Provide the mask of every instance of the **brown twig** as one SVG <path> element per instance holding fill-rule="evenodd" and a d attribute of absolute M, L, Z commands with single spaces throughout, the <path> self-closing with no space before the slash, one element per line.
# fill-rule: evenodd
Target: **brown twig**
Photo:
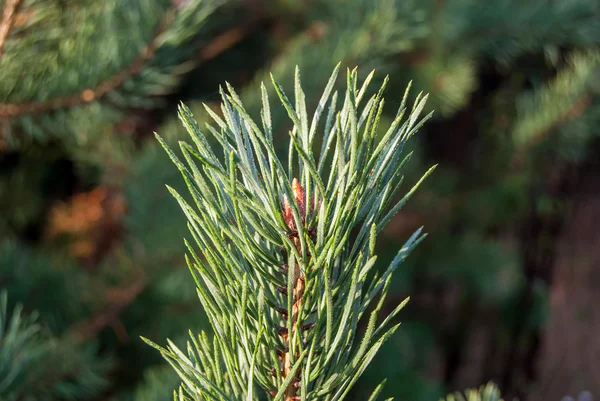
<path fill-rule="evenodd" d="M 3 54 L 3 47 L 13 23 L 15 14 L 17 9 L 21 2 L 21 0 L 8 0 L 4 7 L 1 20 L 0 21 L 0 58 Z"/>
<path fill-rule="evenodd" d="M 305 278 L 300 270 L 299 263 L 297 263 L 294 271 L 293 298 L 294 302 L 292 306 L 292 329 L 294 329 L 299 318 L 299 314 L 305 289 Z M 288 344 L 288 350 L 284 353 L 282 363 L 283 370 L 282 375 L 284 379 L 292 373 L 292 357 L 290 347 L 290 343 L 293 338 L 294 334 L 293 332 L 288 336 L 283 337 Z M 296 376 L 294 380 L 290 384 L 285 391 L 284 397 L 286 401 L 297 401 L 297 387 L 294 386 L 299 380 L 299 376 Z M 301 252 L 301 246 L 298 238 L 294 238 L 294 244 Z"/>
<path fill-rule="evenodd" d="M 259 20 L 244 25 L 233 28 L 217 36 L 201 49 L 196 59 L 200 63 L 212 60 L 241 41 L 258 26 Z"/>
<path fill-rule="evenodd" d="M 280 350 L 281 368 L 282 378 L 285 379 L 292 374 L 294 356 L 298 358 L 297 354 L 293 356 L 293 342 L 298 340 L 295 336 L 314 327 L 312 323 L 303 324 L 299 322 L 306 285 L 306 277 L 300 268 L 300 261 L 296 262 L 293 272 L 293 280 L 291 288 L 285 287 L 284 292 L 292 291 L 292 308 L 289 315 L 287 309 L 280 307 L 285 313 L 285 319 L 291 319 L 291 327 L 278 328 L 278 333 L 284 340 L 285 350 Z M 295 177 L 292 183 L 292 191 L 295 197 L 292 201 L 296 202 L 302 220 L 301 225 L 306 224 L 305 215 L 312 216 L 320 203 L 314 197 L 308 202 L 304 189 Z M 283 217 L 290 231 L 287 236 L 293 240 L 294 245 L 299 254 L 302 253 L 302 246 L 297 227 L 288 198 L 284 197 Z M 297 401 L 301 398 L 297 395 L 297 390 L 300 385 L 301 378 L 298 372 L 284 391 L 284 401 Z M 316 231 L 307 227 L 306 232 L 314 242 Z M 283 265 L 283 274 L 290 274 L 289 265 Z M 300 332 L 296 332 L 298 323 L 300 323 Z M 287 253 L 283 247 L 282 252 Z M 310 261 L 310 253 L 307 257 Z"/>

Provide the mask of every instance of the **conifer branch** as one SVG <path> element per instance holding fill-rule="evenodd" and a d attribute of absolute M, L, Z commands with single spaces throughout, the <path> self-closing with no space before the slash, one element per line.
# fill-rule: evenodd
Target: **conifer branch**
<path fill-rule="evenodd" d="M 568 108 L 561 114 L 557 116 L 555 120 L 548 126 L 541 130 L 535 132 L 531 134 L 526 143 L 523 144 L 514 155 L 513 159 L 511 162 L 511 170 L 514 171 L 521 168 L 525 159 L 535 147 L 541 143 L 565 124 L 579 117 L 593 105 L 593 97 L 591 93 L 585 92 L 572 102 Z"/>
<path fill-rule="evenodd" d="M 87 88 L 75 94 L 57 97 L 49 100 L 18 103 L 8 103 L 0 104 L 0 120 L 31 114 L 43 113 L 59 109 L 71 108 L 100 99 L 120 87 L 128 80 L 140 74 L 148 61 L 153 57 L 158 46 L 160 37 L 166 30 L 174 15 L 169 9 L 153 36 L 152 40 L 143 49 L 140 54 L 126 69 L 107 79 L 95 87 Z M 203 63 L 213 59 L 242 40 L 252 30 L 257 26 L 257 21 L 233 28 L 215 37 L 200 50 L 196 62 Z"/>
<path fill-rule="evenodd" d="M 428 96 L 418 94 L 411 111 L 406 104 L 407 91 L 396 118 L 383 137 L 378 134 L 384 90 L 388 80 L 363 103 L 373 72 L 359 86 L 357 69 L 346 73 L 346 91 L 342 107 L 338 108 L 335 86 L 339 70 L 339 63 L 324 90 L 313 116 L 309 118 L 299 72 L 296 68 L 294 95 L 292 100 L 273 76 L 272 85 L 291 122 L 289 159 L 286 164 L 277 157 L 272 136 L 271 110 L 266 88 L 262 86 L 261 127 L 250 117 L 234 89 L 227 83 L 227 92 L 222 90 L 221 116 L 206 107 L 217 128 L 207 124 L 207 130 L 223 150 L 214 153 L 211 143 L 185 106 L 180 108 L 180 117 L 196 146 L 180 143 L 183 159 L 179 158 L 161 138 L 157 137 L 183 176 L 191 196 L 192 204 L 176 191 L 170 190 L 187 217 L 191 234 L 203 257 L 186 241 L 189 252 L 188 265 L 195 280 L 200 300 L 215 333 L 212 341 L 206 335 L 192 336 L 187 355 L 170 342 L 166 348 L 145 340 L 159 350 L 183 380 L 183 391 L 180 399 L 255 400 L 254 386 L 258 385 L 276 401 L 324 400 L 342 401 L 381 346 L 398 328 L 390 322 L 403 307 L 404 301 L 377 325 L 377 319 L 387 294 L 392 273 L 424 236 L 419 228 L 408 240 L 382 275 L 374 271 L 376 236 L 416 190 L 423 178 L 396 204 L 391 203 L 401 180 L 405 158 L 400 156 L 403 146 L 432 115 L 421 116 Z M 358 323 L 368 318 L 368 327 L 362 339 L 358 339 Z M 325 144 L 316 146 L 316 134 L 322 130 Z M 368 307 L 377 299 L 375 310 Z"/>
<path fill-rule="evenodd" d="M 127 79 L 131 78 L 140 73 L 146 62 L 153 56 L 156 49 L 158 39 L 168 25 L 166 20 L 172 17 L 170 13 L 167 13 L 164 21 L 160 23 L 153 38 L 136 59 L 124 70 L 92 88 L 87 88 L 76 94 L 59 97 L 43 101 L 36 101 L 20 103 L 6 104 L 0 104 L 0 119 L 6 119 L 29 114 L 35 114 L 65 108 L 71 108 L 101 98 L 107 94 L 121 86 Z"/>
<path fill-rule="evenodd" d="M 514 125 L 513 139 L 517 148 L 511 164 L 513 171 L 521 166 L 526 156 L 537 146 L 553 136 L 570 122 L 580 118 L 595 105 L 594 100 L 598 93 L 598 71 L 600 71 L 600 53 L 595 51 L 575 52 L 570 54 L 565 65 L 552 80 L 538 90 L 523 96 L 519 101 L 519 115 Z"/>

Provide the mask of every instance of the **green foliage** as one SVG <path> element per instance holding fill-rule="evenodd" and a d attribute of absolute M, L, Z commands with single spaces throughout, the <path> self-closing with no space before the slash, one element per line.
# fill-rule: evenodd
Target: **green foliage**
<path fill-rule="evenodd" d="M 55 330 L 63 330 L 73 321 L 86 315 L 89 311 L 91 305 L 85 305 L 85 300 L 81 300 L 81 294 L 90 291 L 90 283 L 83 272 L 75 265 L 71 263 L 54 263 L 48 255 L 43 254 L 17 243 L 7 241 L 0 244 L 0 279 L 3 288 L 10 288 L 11 298 L 18 300 L 36 310 L 41 314 L 44 324 Z"/>
<path fill-rule="evenodd" d="M 196 282 L 199 297 L 215 333 L 212 342 L 205 333 L 192 337 L 187 356 L 172 343 L 166 348 L 155 345 L 180 375 L 186 397 L 193 399 L 257 399 L 254 382 L 276 399 L 289 399 L 297 394 L 303 399 L 343 399 L 386 339 L 394 333 L 398 325 L 387 326 L 407 301 L 402 302 L 378 325 L 377 319 L 390 286 L 392 273 L 423 237 L 418 229 L 404 245 L 383 274 L 374 273 L 376 236 L 404 204 L 431 170 L 397 204 L 390 203 L 402 180 L 402 168 L 411 156 L 400 156 L 404 145 L 432 114 L 420 119 L 427 97 L 419 95 L 412 110 L 406 117 L 406 94 L 392 125 L 382 139 L 376 137 L 384 102 L 382 96 L 387 82 L 361 107 L 372 73 L 359 88 L 357 71 L 348 72 L 345 99 L 338 107 L 338 91 L 332 92 L 338 73 L 339 65 L 330 78 L 313 116 L 309 118 L 298 68 L 295 77 L 294 106 L 274 78 L 273 85 L 292 123 L 287 169 L 275 154 L 270 104 L 266 89 L 262 91 L 261 127 L 251 119 L 232 87 L 228 85 L 228 94 L 222 92 L 223 119 L 207 108 L 218 127 L 207 125 L 207 129 L 222 147 L 224 161 L 212 150 L 202 130 L 184 105 L 179 114 L 197 148 L 181 142 L 180 147 L 188 167 L 162 142 L 171 158 L 181 172 L 194 201 L 194 207 L 176 192 L 172 191 L 188 219 L 189 227 L 201 255 L 188 243 L 188 264 Z M 358 340 L 358 324 L 364 316 L 368 322 L 366 333 Z M 314 145 L 318 132 L 323 132 L 319 153 Z M 378 305 L 372 310 L 368 309 L 378 297 Z"/>
<path fill-rule="evenodd" d="M 513 132 L 515 144 L 518 148 L 534 148 L 539 144 L 555 147 L 560 157 L 567 160 L 576 160 L 582 158 L 589 142 L 596 134 L 593 122 L 597 120 L 600 109 L 594 104 L 600 90 L 600 53 L 596 51 L 570 53 L 566 64 L 554 79 L 534 93 L 527 93 L 520 97 L 517 107 L 518 113 Z M 547 136 L 554 134 L 549 142 Z M 582 114 L 586 114 L 583 118 L 579 118 Z"/>
<path fill-rule="evenodd" d="M 175 217 L 177 209 L 163 183 L 168 182 L 177 187 L 177 171 L 167 168 L 170 164 L 158 144 L 152 143 L 144 147 L 124 170 L 115 167 L 110 174 L 111 182 L 120 182 L 126 187 L 125 203 L 135 206 L 125 220 L 118 245 L 102 259 L 91 274 L 84 265 L 65 254 L 64 250 L 53 248 L 43 252 L 14 240 L 3 240 L 0 244 L 0 286 L 10 291 L 11 299 L 24 305 L 25 309 L 40 312 L 35 324 L 37 336 L 22 348 L 36 350 L 39 342 L 40 355 L 35 361 L 18 366 L 21 379 L 10 381 L 10 392 L 0 392 L 0 399 L 5 399 L 34 400 L 97 399 L 104 389 L 114 390 L 113 374 L 116 365 L 122 370 L 139 370 L 134 374 L 146 377 L 131 396 L 145 399 L 151 394 L 158 397 L 167 395 L 179 382 L 171 371 L 158 377 L 162 367 L 155 366 L 159 360 L 145 351 L 147 347 L 140 341 L 131 341 L 125 345 L 110 330 L 95 324 L 112 324 L 116 317 L 111 317 L 115 310 L 127 324 L 128 335 L 136 339 L 140 334 L 177 337 L 182 331 L 204 327 L 204 313 L 197 309 L 194 289 L 187 285 L 189 278 L 182 253 L 185 249 L 181 243 L 185 228 L 184 219 Z M 116 292 L 129 296 L 131 291 L 140 291 L 122 305 L 119 297 L 112 299 L 109 293 Z M 7 368 L 12 368 L 14 355 L 9 348 L 2 348 L 0 355 L 7 358 Z M 120 389 L 124 398 L 127 389 Z M 81 331 L 88 332 L 82 339 Z M 118 346 L 123 348 L 115 355 Z M 140 282 L 145 284 L 138 290 Z M 156 324 L 157 317 L 162 323 Z"/>
<path fill-rule="evenodd" d="M 263 104 L 262 84 L 272 71 L 284 88 L 295 84 L 294 65 L 305 71 L 302 82 L 307 107 L 316 108 L 333 64 L 377 68 L 373 80 L 393 75 L 375 138 L 379 141 L 394 120 L 408 80 L 430 94 L 428 106 L 436 109 L 435 121 L 404 147 L 413 157 L 402 169 L 407 181 L 416 181 L 432 163 L 441 163 L 431 181 L 399 212 L 377 239 L 375 273 L 381 277 L 406 237 L 423 224 L 436 241 L 425 241 L 397 271 L 382 311 L 389 311 L 408 295 L 414 296 L 403 317 L 404 326 L 383 347 L 348 397 L 366 399 L 375 384 L 388 377 L 384 395 L 415 400 L 436 399 L 448 389 L 465 386 L 446 364 L 453 353 L 459 356 L 455 372 L 464 364 L 485 364 L 481 380 L 513 377 L 514 387 L 530 388 L 529 379 L 520 372 L 526 364 L 516 361 L 511 371 L 502 371 L 504 362 L 515 327 L 526 331 L 514 344 L 526 344 L 545 322 L 549 289 L 541 278 L 526 276 L 522 250 L 538 243 L 556 245 L 545 231 L 526 241 L 518 231 L 532 217 L 553 218 L 564 208 L 563 200 L 547 190 L 547 182 L 558 177 L 563 166 L 590 161 L 600 115 L 598 98 L 600 10 L 594 0 L 505 0 L 488 4 L 475 0 L 315 0 L 309 6 L 300 0 L 244 1 L 243 12 L 223 6 L 238 3 L 224 0 L 97 1 L 21 0 L 0 55 L 0 109 L 25 103 L 52 108 L 2 118 L 0 134 L 0 282 L 14 301 L 40 313 L 37 324 L 61 341 L 71 328 L 98 316 L 106 306 L 114 313 L 111 324 L 87 339 L 85 349 L 95 357 L 116 356 L 108 392 L 118 399 L 164 399 L 179 381 L 137 337 L 171 338 L 179 345 L 185 342 L 187 329 L 197 332 L 208 326 L 184 265 L 184 219 L 162 186 L 166 181 L 180 193 L 186 189 L 158 145 L 144 141 L 155 128 L 173 148 L 182 130 L 169 101 L 184 99 L 196 117 L 203 121 L 211 117 L 197 99 L 210 102 L 217 96 L 214 81 L 234 80 L 247 114 L 258 117 Z M 101 233 L 112 241 L 91 266 L 67 255 L 65 243 L 44 238 L 50 208 L 76 194 L 100 186 L 123 196 L 127 209 L 115 231 Z M 288 154 L 289 118 L 284 107 L 271 108 L 272 145 L 280 158 Z M 222 59 L 197 65 L 197 50 L 206 44 L 223 44 L 215 34 L 223 32 L 242 38 L 242 46 L 224 43 Z M 472 358 L 473 326 L 491 333 L 484 341 L 496 352 L 494 362 Z M 104 293 L 127 288 L 142 277 L 143 289 L 125 305 L 117 309 Z M 519 299 L 530 288 L 532 305 L 525 308 Z M 276 87 L 266 85 L 267 96 L 277 97 Z M 314 147 L 320 150 L 322 135 L 314 135 Z M 153 127 L 163 116 L 168 120 L 161 128 Z M 344 94 L 342 78 L 333 87 Z M 215 151 L 216 158 L 228 161 L 228 155 Z M 430 372 L 447 371 L 444 380 Z M 206 135 L 212 146 L 219 143 L 212 135 Z M 243 25 L 257 16 L 258 24 Z M 54 103 L 63 98 L 73 103 Z M 374 93 L 368 88 L 364 100 Z"/>
<path fill-rule="evenodd" d="M 545 50 L 550 51 L 557 48 L 589 47 L 598 45 L 598 33 L 600 33 L 600 24 L 597 19 L 598 13 L 597 4 L 591 0 L 560 1 L 550 4 L 542 0 L 533 0 L 525 3 L 518 0 L 508 0 L 486 4 L 473 0 L 451 0 L 438 10 L 442 24 L 438 26 L 439 38 L 448 46 L 447 51 L 451 53 L 457 51 L 491 56 L 506 66 L 512 64 L 521 56 Z"/>
<path fill-rule="evenodd" d="M 111 134 L 113 124 L 126 116 L 125 111 L 154 108 L 177 87 L 181 75 L 190 69 L 189 60 L 202 43 L 199 35 L 207 24 L 207 20 L 223 2 L 219 0 L 184 1 L 176 8 L 170 0 L 147 0 L 131 2 L 112 1 L 70 2 L 29 0 L 20 5 L 21 19 L 12 26 L 11 34 L 4 44 L 5 55 L 0 60 L 0 100 L 3 104 L 0 111 L 3 117 L 13 117 L 4 131 L 5 140 L 15 145 L 27 143 L 29 138 L 43 142 L 56 138 L 77 147 L 90 146 L 99 136 Z"/>
<path fill-rule="evenodd" d="M 7 294 L 4 290 L 0 295 L 0 378 L 0 398 L 7 401 L 26 400 L 47 400 L 92 399 L 109 384 L 106 375 L 111 365 L 110 360 L 95 358 L 96 350 L 92 347 L 87 346 L 54 336 L 38 322 L 37 314 L 24 315 L 22 305 L 16 305 L 9 315 Z"/>

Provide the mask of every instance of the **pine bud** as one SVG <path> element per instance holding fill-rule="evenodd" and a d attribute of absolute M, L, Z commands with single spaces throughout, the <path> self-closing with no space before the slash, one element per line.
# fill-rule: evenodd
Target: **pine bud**
<path fill-rule="evenodd" d="M 307 203 L 305 190 L 295 177 L 292 182 L 292 190 L 303 225 L 305 224 L 307 208 Z M 283 196 L 283 218 L 288 227 L 293 231 L 297 231 L 296 223 L 294 219 L 291 207 L 286 195 Z M 309 218 L 313 216 L 314 212 L 320 207 L 321 201 L 318 201 L 315 208 L 315 199 L 313 195 L 309 207 Z"/>

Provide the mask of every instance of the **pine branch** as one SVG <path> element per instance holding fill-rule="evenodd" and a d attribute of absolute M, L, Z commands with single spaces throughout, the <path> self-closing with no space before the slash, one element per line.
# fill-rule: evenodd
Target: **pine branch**
<path fill-rule="evenodd" d="M 503 64 L 511 63 L 523 54 L 542 53 L 549 45 L 577 49 L 595 47 L 598 43 L 597 34 L 600 28 L 598 20 L 598 7 L 592 2 L 586 0 L 580 1 L 549 3 L 544 0 L 533 0 L 526 3 L 512 0 L 483 5 L 477 3 L 474 7 L 464 4 L 448 11 L 446 25 L 460 21 L 461 28 L 445 38 L 447 45 L 446 49 L 452 52 L 475 52 L 483 56 L 491 56 Z"/>
<path fill-rule="evenodd" d="M 582 93 L 562 114 L 558 115 L 554 122 L 543 130 L 538 131 L 530 135 L 527 142 L 520 147 L 517 152 L 515 152 L 513 160 L 511 162 L 511 169 L 514 171 L 522 167 L 525 160 L 533 149 L 546 140 L 566 123 L 579 117 L 589 109 L 593 104 L 593 97 L 591 93 Z"/>
<path fill-rule="evenodd" d="M 157 46 L 157 40 L 164 31 L 168 24 L 168 20 L 172 19 L 172 14 L 167 13 L 164 21 L 160 23 L 153 38 L 140 54 L 127 68 L 116 75 L 109 78 L 93 88 L 87 88 L 76 94 L 59 97 L 43 101 L 38 101 L 10 104 L 0 104 L 0 119 L 8 119 L 22 115 L 42 113 L 58 109 L 71 108 L 84 103 L 88 103 L 101 98 L 121 86 L 126 80 L 135 76 L 140 73 L 146 62 L 153 56 Z"/>
<path fill-rule="evenodd" d="M 513 139 L 516 145 L 516 150 L 511 164 L 514 169 L 518 169 L 534 148 L 550 139 L 568 123 L 580 118 L 587 112 L 595 106 L 594 100 L 598 93 L 598 74 L 600 70 L 600 53 L 593 51 L 588 52 L 577 52 L 570 55 L 564 68 L 548 83 L 532 93 L 522 96 L 519 100 L 519 114 L 513 129 Z M 563 134 L 567 139 L 573 134 Z M 587 134 L 583 132 L 579 136 Z"/>
<path fill-rule="evenodd" d="M 407 255 L 424 237 L 419 229 L 411 236 L 388 268 L 382 273 L 374 272 L 376 236 L 412 195 L 431 170 L 394 206 L 390 203 L 401 181 L 402 168 L 408 157 L 399 157 L 403 146 L 432 114 L 421 117 L 427 98 L 419 94 L 411 111 L 406 105 L 408 89 L 395 119 L 383 138 L 376 135 L 384 103 L 382 95 L 388 81 L 363 104 L 373 73 L 359 86 L 357 69 L 347 72 L 344 104 L 339 108 L 334 88 L 339 69 L 338 64 L 326 85 L 312 118 L 308 117 L 307 106 L 298 68 L 295 75 L 294 102 L 290 101 L 280 84 L 272 78 L 273 87 L 291 122 L 288 166 L 276 156 L 268 93 L 262 85 L 261 127 L 248 115 L 239 96 L 229 84 L 222 94 L 222 117 L 206 108 L 219 129 L 207 125 L 208 131 L 222 148 L 223 160 L 218 156 L 187 108 L 181 107 L 180 116 L 196 147 L 180 142 L 185 165 L 163 140 L 158 138 L 186 181 L 193 203 L 188 203 L 176 190 L 171 190 L 187 218 L 191 235 L 202 256 L 188 242 L 188 265 L 196 282 L 199 298 L 215 333 L 212 340 L 204 334 L 192 337 L 187 356 L 171 342 L 164 348 L 150 342 L 174 368 L 184 382 L 180 399 L 258 399 L 253 387 L 257 384 L 276 401 L 324 400 L 339 401 L 344 398 L 381 346 L 398 328 L 390 323 L 406 302 L 402 303 L 378 325 L 377 318 L 387 294 L 392 274 Z M 368 327 L 362 339 L 358 340 L 358 323 L 368 318 Z M 379 301 L 374 310 L 369 307 L 378 297 Z"/>
<path fill-rule="evenodd" d="M 93 88 L 87 88 L 77 94 L 63 96 L 40 102 L 30 102 L 11 104 L 0 104 L 0 119 L 9 119 L 17 116 L 41 113 L 64 108 L 70 108 L 99 99 L 123 85 L 127 81 L 141 72 L 146 62 L 152 58 L 158 45 L 157 41 L 168 25 L 168 20 L 173 18 L 171 13 L 167 13 L 165 19 L 160 25 L 151 41 L 137 58 L 124 70 Z M 206 44 L 198 54 L 198 63 L 210 61 L 244 39 L 248 34 L 258 26 L 257 21 L 248 24 L 236 27 L 221 34 Z"/>
<path fill-rule="evenodd" d="M 115 124 L 123 120 L 128 112 L 154 109 L 164 102 L 166 96 L 178 87 L 183 76 L 195 62 L 194 55 L 200 50 L 202 42 L 200 33 L 205 29 L 211 15 L 229 0 L 194 0 L 178 6 L 168 2 L 145 2 L 126 3 L 113 1 L 84 4 L 70 2 L 63 7 L 55 2 L 32 2 L 23 14 L 27 16 L 7 41 L 6 48 L 10 47 L 10 53 L 3 57 L 0 118 L 6 145 L 18 148 L 31 140 L 42 141 L 53 137 L 81 152 L 81 145 L 92 146 L 115 129 Z M 227 46 L 220 45 L 207 56 L 213 57 Z M 62 38 L 68 38 L 70 46 L 64 46 Z M 121 34 L 128 36 L 126 41 L 121 39 Z M 95 27 L 85 30 L 79 26 Z"/>
<path fill-rule="evenodd" d="M 4 401 L 16 401 L 28 399 L 92 399 L 93 395 L 102 392 L 108 384 L 107 375 L 111 367 L 110 361 L 97 356 L 95 349 L 84 344 L 76 344 L 52 335 L 38 320 L 38 313 L 24 314 L 22 305 L 18 304 L 9 312 L 8 307 L 7 291 L 0 291 L 0 378 L 0 398 Z"/>

